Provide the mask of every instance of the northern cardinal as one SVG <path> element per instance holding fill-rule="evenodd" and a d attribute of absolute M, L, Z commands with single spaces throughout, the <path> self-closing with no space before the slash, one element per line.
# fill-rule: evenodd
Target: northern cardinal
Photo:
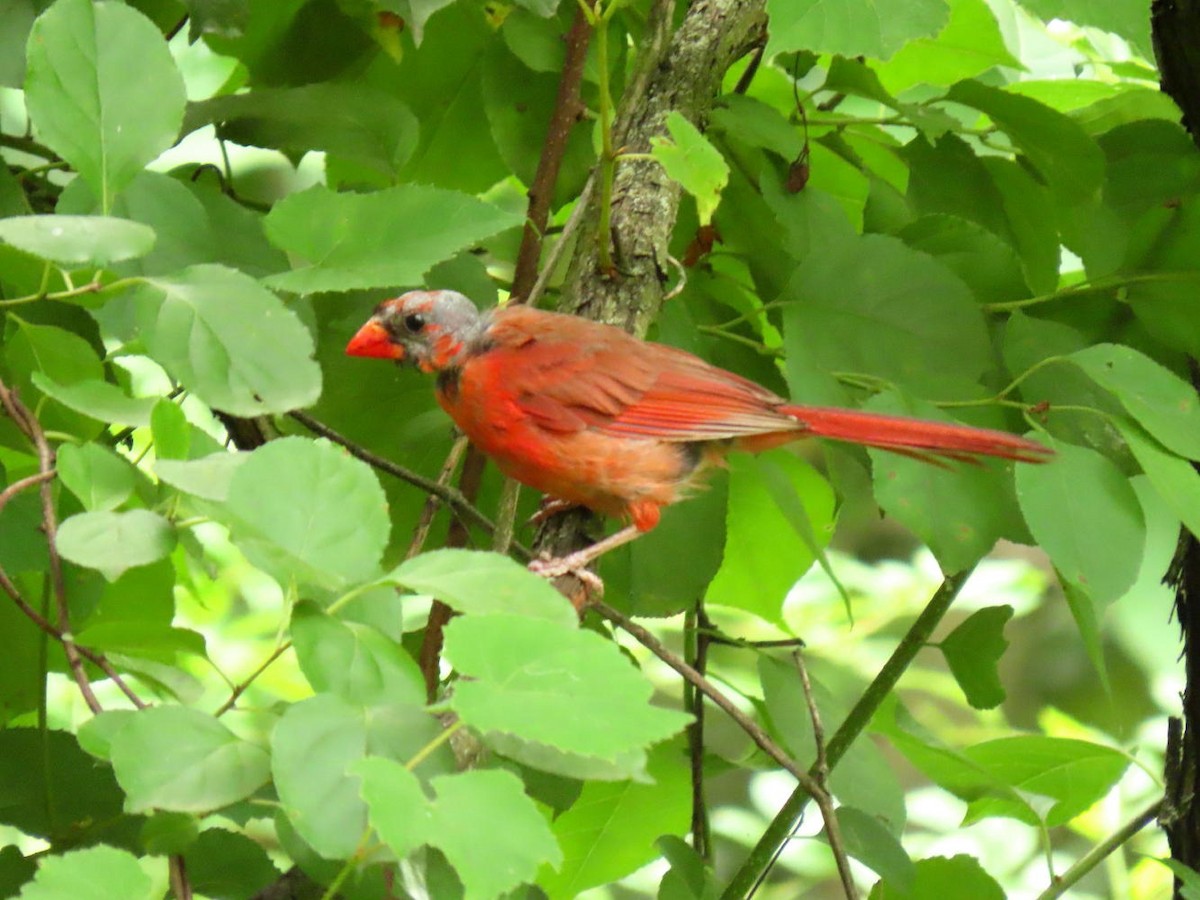
<path fill-rule="evenodd" d="M 436 399 L 469 439 L 509 476 L 554 498 L 631 522 L 631 526 L 564 560 L 548 575 L 578 569 L 599 555 L 656 526 L 662 508 L 687 496 L 705 469 L 718 464 L 730 450 L 756 452 L 813 436 L 890 450 L 933 462 L 991 456 L 1026 462 L 1046 462 L 1053 452 L 1038 443 L 1005 432 L 842 409 L 791 404 L 757 384 L 676 348 L 637 339 L 617 328 L 577 317 L 515 305 L 480 313 L 467 297 L 452 291 L 414 291 L 383 302 L 347 345 L 348 355 L 396 360 L 436 375 Z"/>

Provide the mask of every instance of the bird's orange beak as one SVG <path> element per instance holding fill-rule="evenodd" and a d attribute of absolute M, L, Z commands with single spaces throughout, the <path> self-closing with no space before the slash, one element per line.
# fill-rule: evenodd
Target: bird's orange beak
<path fill-rule="evenodd" d="M 345 351 L 347 355 L 370 358 L 401 360 L 405 357 L 404 346 L 393 341 L 384 326 L 374 319 L 369 319 L 347 344 Z"/>

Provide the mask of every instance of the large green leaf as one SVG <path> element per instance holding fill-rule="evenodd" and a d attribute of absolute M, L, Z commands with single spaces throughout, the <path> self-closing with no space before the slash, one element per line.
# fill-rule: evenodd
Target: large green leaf
<path fill-rule="evenodd" d="M 887 59 L 908 41 L 921 37 L 931 37 L 941 30 L 949 18 L 949 4 L 943 0 L 918 0 L 912 3 L 901 0 L 769 0 L 767 9 L 772 25 L 768 52 L 799 51 L 839 54 L 847 57 L 864 56 Z"/>
<path fill-rule="evenodd" d="M 401 858 L 423 843 L 440 848 L 454 867 L 464 887 L 466 900 L 486 900 L 503 894 L 533 879 L 542 863 L 559 866 L 563 857 L 547 822 L 514 775 L 500 770 L 479 770 L 432 778 L 436 800 L 427 800 L 416 777 L 400 765 L 385 759 L 365 759 L 355 770 L 363 779 L 363 795 L 369 807 L 371 822 L 387 845 Z M 479 829 L 479 822 L 503 823 L 502 827 Z"/>
<path fill-rule="evenodd" d="M 827 544 L 833 532 L 835 498 L 829 483 L 812 467 L 784 450 L 759 459 L 737 455 L 729 460 L 730 479 L 725 550 L 721 565 L 705 594 L 707 602 L 745 609 L 768 621 L 782 624 L 782 607 L 788 591 L 813 563 L 819 550 Z M 785 509 L 780 506 L 775 489 L 790 490 L 810 529 L 808 535 L 798 531 Z"/>
<path fill-rule="evenodd" d="M 281 803 L 292 825 L 304 840 L 323 857 L 342 860 L 354 853 L 367 824 L 367 807 L 361 796 L 357 765 L 369 755 L 407 763 L 441 733 L 437 720 L 419 706 L 397 702 L 366 707 L 348 702 L 335 695 L 323 693 L 291 705 L 277 724 L 271 737 L 271 770 Z M 422 763 L 422 772 L 444 772 L 452 765 L 442 750 Z"/>
<path fill-rule="evenodd" d="M 0 241 L 51 262 L 70 268 L 105 267 L 112 263 L 145 255 L 154 245 L 155 235 L 152 229 L 144 225 L 122 219 L 99 216 L 39 215 L 0 219 Z"/>
<path fill-rule="evenodd" d="M 1096 344 L 1072 354 L 1069 358 L 1078 365 L 1096 382 L 1114 393 L 1132 417 L 1164 446 L 1180 455 L 1193 460 L 1200 459 L 1200 399 L 1190 384 L 1158 363 L 1131 347 L 1115 344 Z"/>
<path fill-rule="evenodd" d="M 806 260 L 783 291 L 785 349 L 829 370 L 869 373 L 901 382 L 927 383 L 949 376 L 975 378 L 987 367 L 988 343 L 982 316 L 967 286 L 945 266 L 893 238 L 881 235 L 868 235 L 833 245 L 824 253 Z"/>
<path fill-rule="evenodd" d="M 405 104 L 389 93 L 354 83 L 314 83 L 295 88 L 261 89 L 246 93 L 220 96 L 189 106 L 183 130 L 185 134 L 211 122 L 217 124 L 220 136 L 239 144 L 280 149 L 298 158 L 309 150 L 322 150 L 354 161 L 392 178 L 416 148 L 419 123 Z"/>
<path fill-rule="evenodd" d="M 110 424 L 140 427 L 150 424 L 150 414 L 158 400 L 154 398 L 131 398 L 117 385 L 97 379 L 86 379 L 70 384 L 60 384 L 55 379 L 40 372 L 33 372 L 31 381 L 41 391 L 66 407 L 92 419 Z"/>
<path fill-rule="evenodd" d="M 871 892 L 871 900 L 932 900 L 948 897 L 969 897 L 973 900 L 1004 900 L 1005 892 L 1000 885 L 982 866 L 977 858 L 968 854 L 960 854 L 953 857 L 932 857 L 918 861 L 913 865 L 910 879 L 900 882 L 887 878 Z"/>
<path fill-rule="evenodd" d="M 883 85 L 893 93 L 899 93 L 917 84 L 950 85 L 964 78 L 974 77 L 996 66 L 1021 67 L 1006 46 L 994 14 L 984 0 L 949 0 L 950 14 L 946 25 L 936 36 L 920 37 L 906 44 L 889 60 L 877 68 Z"/>
<path fill-rule="evenodd" d="M 127 806 L 131 811 L 139 812 L 157 808 L 188 812 L 207 812 L 227 806 L 250 795 L 267 781 L 269 776 L 269 756 L 264 748 L 241 739 L 213 717 L 197 710 L 179 706 L 158 706 L 139 711 L 128 719 L 111 739 L 111 759 L 117 779 L 127 794 Z"/>
<path fill-rule="evenodd" d="M 1047 551 L 1061 577 L 1101 603 L 1117 600 L 1133 583 L 1141 561 L 1145 537 L 1143 512 L 1131 485 L 1112 462 L 1095 451 L 1074 445 L 1057 443 L 1057 457 L 1045 466 L 1019 466 L 1016 473 L 1017 497 L 1034 539 Z"/>
<path fill-rule="evenodd" d="M 1152 58 L 1150 22 L 1145 3 L 1140 0 L 1107 0 L 1103 3 L 1094 3 L 1089 0 L 1022 0 L 1022 6 L 1048 21 L 1055 19 L 1065 19 L 1083 26 L 1089 26 L 1115 33 L 1129 41 L 1148 59 Z"/>
<path fill-rule="evenodd" d="M 462 676 L 449 703 L 466 723 L 482 731 L 504 732 L 574 753 L 608 759 L 644 747 L 678 732 L 688 721 L 687 715 L 648 704 L 653 687 L 613 644 L 591 631 L 568 628 L 549 621 L 504 614 L 466 616 L 452 622 L 445 630 L 445 656 Z"/>
<path fill-rule="evenodd" d="M 181 124 L 185 100 L 183 82 L 160 31 L 140 13 L 121 3 L 93 3 L 88 0 L 59 0 L 36 20 L 29 40 L 25 96 L 30 116 L 41 139 L 78 171 L 99 199 L 101 213 L 109 214 L 115 195 L 148 163 L 171 145 Z"/>
<path fill-rule="evenodd" d="M 35 878 L 25 886 L 20 895 L 20 900 L 121 900 L 153 900 L 158 896 L 150 877 L 143 871 L 138 859 L 126 851 L 105 845 L 67 852 L 60 856 L 47 856 L 40 864 Z"/>
<path fill-rule="evenodd" d="M 962 81 L 953 87 L 946 98 L 974 108 L 988 115 L 1010 138 L 1016 146 L 1040 172 L 1053 189 L 1067 201 L 1082 202 L 1093 198 L 1100 188 L 1104 175 L 1104 156 L 1096 142 L 1073 120 L 1030 98 L 1016 95 L 973 81 Z"/>
<path fill-rule="evenodd" d="M 567 627 L 576 625 L 579 617 L 568 601 L 543 578 L 532 573 L 508 557 L 498 554 L 447 548 L 421 554 L 402 563 L 387 576 L 388 580 L 415 592 L 433 595 L 461 612 L 476 614 L 505 612 L 547 619 Z"/>
<path fill-rule="evenodd" d="M 359 624 L 342 622 L 326 614 L 314 603 L 306 601 L 293 608 L 291 627 L 292 639 L 301 668 L 315 691 L 334 693 L 350 702 L 367 705 L 387 699 L 397 702 L 421 706 L 425 696 L 424 682 L 416 664 L 401 648 L 374 629 Z"/>
<path fill-rule="evenodd" d="M 586 784 L 572 807 L 556 818 L 552 827 L 562 849 L 562 866 L 544 867 L 538 877 L 538 884 L 552 900 L 571 898 L 592 887 L 613 882 L 636 870 L 657 856 L 656 840 L 663 835 L 683 835 L 690 820 L 691 797 L 688 761 L 681 740 L 661 743 L 650 754 L 647 768 L 653 781 L 592 782 Z"/>
<path fill-rule="evenodd" d="M 298 260 L 297 269 L 267 278 L 272 287 L 303 293 L 417 285 L 427 269 L 479 241 L 521 223 L 521 218 L 467 194 L 423 185 L 409 184 L 369 194 L 337 194 L 321 186 L 280 200 L 266 219 L 267 237 Z"/>
<path fill-rule="evenodd" d="M 234 539 L 250 559 L 286 583 L 296 580 L 335 589 L 376 575 L 389 530 L 386 500 L 376 477 L 369 467 L 328 442 L 290 437 L 272 441 L 258 449 L 236 468 L 229 483 L 226 507 L 233 519 Z"/>
<path fill-rule="evenodd" d="M 99 570 L 112 581 L 127 569 L 152 563 L 168 555 L 175 546 L 176 535 L 171 523 L 159 515 L 148 510 L 135 509 L 122 512 L 101 511 L 80 513 L 64 520 L 58 529 L 56 545 L 61 555 L 76 564 Z"/>
<path fill-rule="evenodd" d="M 320 369 L 313 360 L 313 337 L 290 309 L 253 279 L 237 271 L 216 265 L 197 265 L 174 275 L 150 279 L 133 294 L 138 324 L 150 355 L 190 390 L 213 407 L 235 415 L 252 416 L 304 407 L 315 402 L 320 392 Z"/>
<path fill-rule="evenodd" d="M 1084 812 L 1108 793 L 1131 763 L 1128 755 L 1115 749 L 1086 741 L 1037 735 L 1022 735 L 989 741 L 966 748 L 964 756 L 987 771 L 1000 782 L 1013 788 L 1012 795 L 980 797 L 971 801 L 966 816 L 966 824 L 991 815 L 1015 818 L 1034 826 L 1042 822 L 1051 827 L 1064 824 Z"/>
<path fill-rule="evenodd" d="M 111 511 L 120 506 L 132 493 L 136 484 L 137 472 L 129 461 L 119 456 L 110 449 L 94 443 L 79 444 L 66 444 L 59 449 L 57 456 L 57 468 L 59 479 L 76 495 L 87 511 Z"/>

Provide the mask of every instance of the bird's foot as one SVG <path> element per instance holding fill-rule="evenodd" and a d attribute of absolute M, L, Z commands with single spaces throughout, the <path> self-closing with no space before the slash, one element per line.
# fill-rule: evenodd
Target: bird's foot
<path fill-rule="evenodd" d="M 598 575 L 587 568 L 588 559 L 579 559 L 580 554 L 574 553 L 561 557 L 553 558 L 548 556 L 531 561 L 527 566 L 530 571 L 544 578 L 551 580 L 567 575 L 573 576 L 598 597 L 604 597 L 604 584 Z"/>
<path fill-rule="evenodd" d="M 580 507 L 579 504 L 565 500 L 547 497 L 543 499 L 538 509 L 528 520 L 527 525 L 540 525 L 556 514 Z"/>

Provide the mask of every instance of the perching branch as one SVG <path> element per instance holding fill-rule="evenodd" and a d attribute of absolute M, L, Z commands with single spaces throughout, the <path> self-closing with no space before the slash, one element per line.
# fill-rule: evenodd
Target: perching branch
<path fill-rule="evenodd" d="M 666 648 L 654 635 L 622 613 L 600 601 L 593 600 L 591 605 L 604 617 L 623 629 L 700 691 L 731 717 L 764 753 L 795 777 L 799 783 L 797 790 L 816 802 L 821 813 L 838 866 L 845 895 L 849 898 L 857 898 L 857 891 L 850 876 L 842 839 L 831 796 L 812 774 L 801 769 L 757 723 L 743 712 L 710 682 L 678 656 Z"/>

